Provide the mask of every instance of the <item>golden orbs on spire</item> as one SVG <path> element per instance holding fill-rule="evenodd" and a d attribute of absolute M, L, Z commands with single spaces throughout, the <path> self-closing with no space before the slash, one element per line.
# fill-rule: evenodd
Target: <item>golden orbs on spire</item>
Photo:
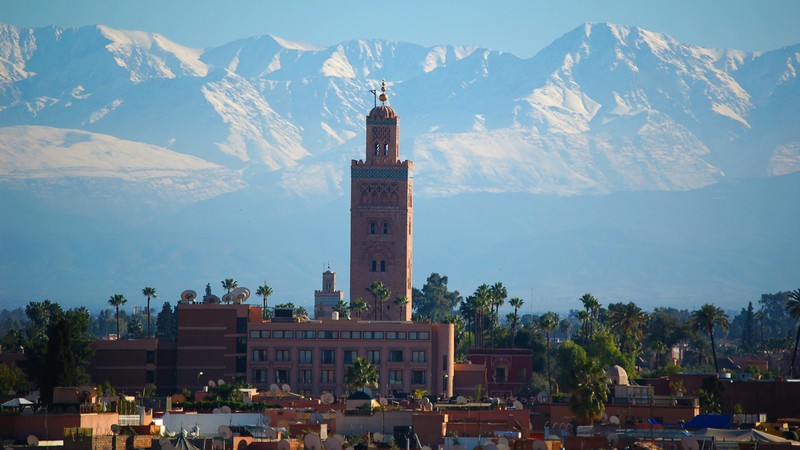
<path fill-rule="evenodd" d="M 388 99 L 388 97 L 386 93 L 386 87 L 385 80 L 382 80 L 381 93 L 379 96 L 379 100 L 383 103 L 385 103 Z"/>

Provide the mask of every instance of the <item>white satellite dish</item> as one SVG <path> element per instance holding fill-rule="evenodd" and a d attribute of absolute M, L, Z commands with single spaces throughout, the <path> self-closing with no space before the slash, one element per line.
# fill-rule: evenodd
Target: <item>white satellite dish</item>
<path fill-rule="evenodd" d="M 373 435 L 373 440 L 376 442 L 383 442 L 384 437 L 382 433 L 378 432 L 375 432 Z"/>
<path fill-rule="evenodd" d="M 226 405 L 225 405 L 220 408 L 221 413 L 226 414 L 230 414 L 232 411 L 230 407 Z"/>
<path fill-rule="evenodd" d="M 462 404 L 462 405 L 467 403 L 467 399 L 463 396 L 458 396 L 456 399 L 456 403 L 458 404 Z"/>
<path fill-rule="evenodd" d="M 221 297 L 221 301 L 225 303 L 230 303 L 233 301 L 233 297 L 232 293 L 226 293 Z"/>
<path fill-rule="evenodd" d="M 112 434 L 116 435 L 120 433 L 120 426 L 117 424 L 112 424 L 110 428 L 111 428 Z"/>
<path fill-rule="evenodd" d="M 497 440 L 498 444 L 498 449 L 501 444 L 505 444 L 507 445 L 509 441 L 508 440 L 507 438 L 503 436 L 499 436 Z"/>
<path fill-rule="evenodd" d="M 215 382 L 213 379 L 210 379 L 207 384 L 208 384 L 208 387 L 212 388 L 216 387 L 216 383 Z"/>
<path fill-rule="evenodd" d="M 284 439 L 280 440 L 277 445 L 277 450 L 290 450 L 291 446 L 291 445 L 288 440 Z"/>
<path fill-rule="evenodd" d="M 609 432 L 606 436 L 610 446 L 614 447 L 619 441 L 619 438 L 616 432 Z"/>
<path fill-rule="evenodd" d="M 618 425 L 620 424 L 620 420 L 618 416 L 614 415 L 613 415 L 609 417 L 609 423 L 614 425 Z"/>
<path fill-rule="evenodd" d="M 533 450 L 548 450 L 548 448 L 545 442 L 541 440 L 535 440 L 533 444 Z"/>
<path fill-rule="evenodd" d="M 335 397 L 329 392 L 324 392 L 321 397 L 321 403 L 325 405 L 327 405 L 331 404 L 335 401 Z"/>
<path fill-rule="evenodd" d="M 223 386 L 225 383 L 226 382 L 222 379 L 218 379 L 217 384 L 219 386 Z"/>
<path fill-rule="evenodd" d="M 39 440 L 37 436 L 31 434 L 31 435 L 28 436 L 26 441 L 27 441 L 28 446 L 35 447 L 39 446 Z"/>
<path fill-rule="evenodd" d="M 246 301 L 250 296 L 250 290 L 245 287 L 238 287 L 231 292 L 233 302 L 238 304 Z"/>
<path fill-rule="evenodd" d="M 271 393 L 275 394 L 276 393 L 280 390 L 277 384 L 273 383 L 274 384 L 271 384 L 269 388 Z"/>
<path fill-rule="evenodd" d="M 689 436 L 686 436 L 681 439 L 681 443 L 684 449 L 687 450 L 699 450 L 700 446 L 698 440 L 694 438 Z"/>
<path fill-rule="evenodd" d="M 291 391 L 291 386 L 288 384 L 282 384 L 281 389 L 284 393 L 290 393 Z"/>
<path fill-rule="evenodd" d="M 381 397 L 379 400 L 380 405 L 385 406 L 387 406 L 388 402 L 387 398 Z"/>
<path fill-rule="evenodd" d="M 192 303 L 197 297 L 197 293 L 193 290 L 186 290 L 182 292 L 181 297 L 181 302 L 184 303 Z"/>
<path fill-rule="evenodd" d="M 326 439 L 325 444 L 325 450 L 342 450 L 342 441 L 340 441 L 337 437 L 333 436 Z"/>
<path fill-rule="evenodd" d="M 525 409 L 522 403 L 518 400 L 514 400 L 513 403 L 513 405 L 514 409 L 519 410 Z"/>
<path fill-rule="evenodd" d="M 306 450 L 322 450 L 322 445 L 320 437 L 318 433 L 314 432 L 309 432 L 304 436 L 303 441 Z"/>
<path fill-rule="evenodd" d="M 212 414 L 220 414 L 221 412 L 219 408 L 215 408 L 212 410 Z"/>
<path fill-rule="evenodd" d="M 232 431 L 229 426 L 224 425 L 220 425 L 218 428 L 218 434 L 224 439 L 230 439 L 233 435 Z"/>

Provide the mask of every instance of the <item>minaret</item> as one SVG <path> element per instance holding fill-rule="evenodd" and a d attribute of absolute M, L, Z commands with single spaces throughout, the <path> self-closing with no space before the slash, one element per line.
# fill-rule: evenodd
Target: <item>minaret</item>
<path fill-rule="evenodd" d="M 327 318 L 332 318 L 332 313 L 340 300 L 343 300 L 344 296 L 343 292 L 336 289 L 336 273 L 331 271 L 330 264 L 328 264 L 327 269 L 322 275 L 322 290 L 315 290 L 314 297 L 314 318 L 318 320 L 324 317 Z"/>
<path fill-rule="evenodd" d="M 381 105 L 373 107 L 366 119 L 366 144 L 365 159 L 351 161 L 351 227 L 350 302 L 360 297 L 368 303 L 369 309 L 361 315 L 362 319 L 375 320 L 409 321 L 411 316 L 412 267 L 413 162 L 399 160 L 399 118 L 393 109 L 385 103 L 388 99 L 384 81 L 379 98 Z M 385 302 L 378 301 L 370 291 L 370 285 L 380 280 L 391 292 Z M 397 298 L 406 298 L 406 304 L 400 304 Z"/>

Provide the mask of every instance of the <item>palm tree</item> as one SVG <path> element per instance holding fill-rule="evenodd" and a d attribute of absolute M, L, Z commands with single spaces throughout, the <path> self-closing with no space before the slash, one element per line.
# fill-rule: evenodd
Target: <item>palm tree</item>
<path fill-rule="evenodd" d="M 513 313 L 514 317 L 512 321 L 511 332 L 511 348 L 514 348 L 514 341 L 516 326 L 519 320 L 518 310 L 521 308 L 525 301 L 517 297 L 515 297 L 511 299 L 510 298 L 509 303 L 514 309 Z"/>
<path fill-rule="evenodd" d="M 234 279 L 230 278 L 226 279 L 221 282 L 223 288 L 226 289 L 227 293 L 229 293 L 238 286 L 238 284 Z"/>
<path fill-rule="evenodd" d="M 569 340 L 571 336 L 571 332 L 573 325 L 571 321 L 567 318 L 563 318 L 559 323 L 559 330 L 563 335 L 565 339 L 565 340 Z"/>
<path fill-rule="evenodd" d="M 548 395 L 552 395 L 552 381 L 550 357 L 550 333 L 558 326 L 559 320 L 559 316 L 553 312 L 547 312 L 539 318 L 539 327 L 545 332 L 546 344 L 546 356 L 548 379 Z"/>
<path fill-rule="evenodd" d="M 796 321 L 800 321 L 800 289 L 798 289 L 788 293 L 788 299 L 786 302 L 786 310 L 790 317 Z M 798 345 L 800 342 L 800 324 L 798 324 L 798 329 L 794 346 L 790 369 L 790 378 L 794 378 L 794 368 L 798 349 Z"/>
<path fill-rule="evenodd" d="M 408 304 L 408 299 L 404 296 L 399 296 L 394 300 L 394 304 L 400 307 L 401 311 L 404 311 L 404 307 Z M 401 313 L 401 318 L 402 318 L 406 317 L 404 316 L 406 315 Z"/>
<path fill-rule="evenodd" d="M 374 305 L 377 311 L 379 301 L 381 305 L 387 300 L 390 297 L 391 293 L 387 286 L 382 282 L 378 280 L 372 282 L 371 286 L 366 290 L 373 295 L 374 299 Z M 384 319 L 383 318 L 383 310 L 382 305 L 380 308 L 380 320 Z M 377 321 L 378 315 L 376 310 L 375 318 Z"/>
<path fill-rule="evenodd" d="M 360 297 L 356 297 L 355 299 L 351 301 L 349 307 L 351 311 L 355 311 L 358 318 L 361 319 L 363 312 L 369 310 L 369 304 L 364 299 Z"/>
<path fill-rule="evenodd" d="M 361 389 L 366 386 L 377 386 L 379 379 L 379 375 L 376 367 L 370 362 L 363 358 L 358 357 L 354 360 L 353 365 L 347 368 L 345 374 L 345 384 L 347 388 L 352 390 Z"/>
<path fill-rule="evenodd" d="M 111 306 L 115 307 L 116 325 L 117 336 L 118 340 L 120 337 L 119 314 L 119 310 L 120 306 L 125 305 L 127 301 L 122 294 L 115 294 L 109 298 L 108 302 Z"/>
<path fill-rule="evenodd" d="M 659 340 L 654 340 L 650 343 L 650 347 L 653 352 L 655 361 L 654 363 L 655 369 L 659 369 L 665 366 L 665 362 L 663 360 L 663 356 L 668 355 L 669 349 L 665 343 Z"/>
<path fill-rule="evenodd" d="M 475 327 L 476 339 L 476 345 L 479 349 L 484 347 L 484 313 L 487 308 L 491 308 L 492 296 L 491 289 L 487 284 L 483 284 L 478 287 L 473 295 L 475 301 L 476 319 Z"/>
<path fill-rule="evenodd" d="M 341 299 L 339 299 L 337 303 L 333 308 L 333 311 L 337 312 L 339 314 L 340 318 L 348 317 L 349 319 L 348 311 L 349 313 L 349 305 Z"/>
<path fill-rule="evenodd" d="M 497 282 L 490 287 L 490 307 L 494 307 L 494 317 L 497 317 L 499 321 L 499 308 L 504 305 L 506 299 L 508 295 L 507 288 L 501 282 Z M 494 347 L 494 343 L 496 334 L 496 328 L 492 327 L 491 333 L 492 339 L 492 344 Z"/>
<path fill-rule="evenodd" d="M 570 390 L 571 394 L 568 407 L 580 424 L 587 425 L 593 423 L 596 419 L 600 418 L 605 408 L 605 402 L 608 396 L 608 391 L 607 378 L 603 369 L 594 359 L 589 359 L 583 364 L 575 369 Z"/>
<path fill-rule="evenodd" d="M 619 336 L 621 350 L 628 353 L 632 353 L 636 344 L 642 340 L 644 327 L 647 322 L 648 318 L 647 314 L 632 301 L 627 304 L 618 303 L 609 305 L 608 312 L 609 312 L 608 321 L 611 328 L 615 330 L 615 334 Z"/>
<path fill-rule="evenodd" d="M 262 285 L 258 287 L 256 291 L 256 295 L 262 296 L 263 300 L 262 313 L 262 318 L 266 319 L 268 315 L 267 313 L 268 297 L 273 294 L 273 290 L 265 281 Z"/>
<path fill-rule="evenodd" d="M 590 293 L 585 293 L 580 299 L 584 306 L 585 311 L 588 313 L 589 319 L 588 331 L 589 335 L 589 340 L 594 337 L 595 329 L 595 323 L 598 317 L 600 308 L 600 304 L 598 300 Z"/>
<path fill-rule="evenodd" d="M 719 372 L 713 331 L 716 325 L 726 330 L 730 327 L 727 315 L 722 309 L 711 304 L 705 304 L 698 310 L 692 312 L 692 328 L 696 331 L 702 331 L 708 333 L 711 343 L 712 353 L 714 361 L 715 371 Z"/>
<path fill-rule="evenodd" d="M 151 319 L 150 302 L 151 298 L 157 298 L 158 296 L 155 288 L 150 287 L 146 287 L 142 289 L 142 293 L 147 299 L 147 331 L 148 339 L 152 338 L 151 329 Z"/>
<path fill-rule="evenodd" d="M 465 318 L 467 331 L 470 331 L 470 325 L 472 326 L 473 340 L 473 345 L 476 345 L 475 333 L 477 325 L 477 301 L 474 296 L 469 296 L 462 301 L 459 306 L 459 312 L 461 317 Z"/>

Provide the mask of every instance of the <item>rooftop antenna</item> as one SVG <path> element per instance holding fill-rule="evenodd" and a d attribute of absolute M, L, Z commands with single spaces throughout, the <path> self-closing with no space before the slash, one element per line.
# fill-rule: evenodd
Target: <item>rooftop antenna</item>
<path fill-rule="evenodd" d="M 373 94 L 374 98 L 374 107 L 377 107 L 377 90 L 375 89 L 370 89 L 369 92 Z"/>

